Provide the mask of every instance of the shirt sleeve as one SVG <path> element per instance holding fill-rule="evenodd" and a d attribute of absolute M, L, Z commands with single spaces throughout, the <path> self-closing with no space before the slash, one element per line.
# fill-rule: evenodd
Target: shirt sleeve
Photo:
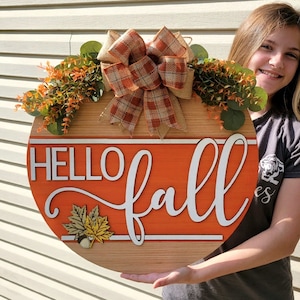
<path fill-rule="evenodd" d="M 300 122 L 294 119 L 289 125 L 288 123 L 288 137 L 286 146 L 286 150 L 288 154 L 285 163 L 285 178 L 299 178 L 300 176 Z"/>

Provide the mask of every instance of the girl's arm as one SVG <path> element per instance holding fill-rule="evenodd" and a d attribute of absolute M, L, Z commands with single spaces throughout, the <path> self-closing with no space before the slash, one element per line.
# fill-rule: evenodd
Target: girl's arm
<path fill-rule="evenodd" d="M 288 256 L 292 254 L 299 240 L 300 234 L 300 178 L 285 178 L 282 184 L 278 196 L 271 225 L 268 229 L 253 237 L 236 247 L 226 252 L 198 264 L 180 268 L 172 272 L 158 273 L 153 273 L 144 275 L 126 274 L 121 274 L 121 277 L 135 281 L 149 283 L 154 283 L 154 288 L 176 283 L 188 283 L 190 284 L 203 282 L 214 278 L 267 264 Z"/>

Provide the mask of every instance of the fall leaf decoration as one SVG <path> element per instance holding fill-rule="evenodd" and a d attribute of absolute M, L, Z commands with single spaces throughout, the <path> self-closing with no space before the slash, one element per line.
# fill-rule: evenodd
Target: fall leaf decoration
<path fill-rule="evenodd" d="M 71 122 L 77 112 L 83 103 L 88 102 L 98 102 L 104 91 L 100 62 L 95 58 L 102 45 L 94 41 L 89 41 L 81 46 L 80 55 L 74 55 L 68 56 L 56 66 L 52 66 L 48 61 L 45 66 L 41 65 L 39 66 L 46 71 L 47 75 L 38 86 L 36 89 L 30 90 L 17 97 L 21 104 L 16 104 L 16 109 L 21 108 L 29 114 L 35 116 L 42 116 L 43 122 L 39 130 L 40 131 L 44 128 L 54 135 L 60 135 L 68 133 Z"/>
<path fill-rule="evenodd" d="M 206 105 L 210 117 L 216 119 L 219 123 L 221 128 L 229 130 L 238 130 L 244 123 L 245 119 L 244 110 L 248 109 L 252 111 L 259 111 L 266 105 L 267 99 L 267 93 L 260 87 L 256 86 L 256 80 L 254 72 L 232 61 L 221 60 L 208 58 L 197 59 L 189 66 L 195 70 L 195 76 L 193 84 L 193 90 L 201 97 L 202 101 Z"/>
<path fill-rule="evenodd" d="M 86 217 L 85 228 L 86 228 L 85 233 L 87 236 L 92 238 L 91 247 L 93 243 L 96 240 L 101 243 L 105 242 L 103 241 L 105 240 L 109 240 L 109 239 L 113 234 L 113 233 L 109 231 L 110 226 L 108 225 L 108 221 L 106 216 L 104 217 L 97 217 L 93 222 L 93 219 L 88 216 Z"/>
<path fill-rule="evenodd" d="M 85 248 L 91 248 L 96 240 L 97 241 L 103 244 L 104 240 L 109 240 L 113 233 L 114 232 L 109 231 L 110 227 L 108 221 L 107 216 L 103 217 L 99 215 L 99 210 L 98 206 L 93 208 L 87 216 L 87 206 L 80 207 L 76 205 L 73 205 L 72 214 L 69 218 L 70 222 L 71 223 L 63 224 L 64 228 L 68 231 L 69 234 L 74 235 L 76 240 Z"/>
<path fill-rule="evenodd" d="M 85 228 L 86 210 L 86 206 L 83 206 L 81 209 L 79 206 L 73 205 L 72 214 L 73 215 L 67 218 L 71 221 L 71 223 L 65 224 L 62 225 L 66 228 L 69 234 L 75 235 L 75 239 L 77 240 L 78 238 L 84 234 Z"/>

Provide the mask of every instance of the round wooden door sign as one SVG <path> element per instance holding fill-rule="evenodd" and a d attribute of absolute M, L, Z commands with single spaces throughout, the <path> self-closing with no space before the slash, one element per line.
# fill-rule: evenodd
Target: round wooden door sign
<path fill-rule="evenodd" d="M 237 132 L 221 130 L 214 120 L 208 119 L 206 110 L 199 99 L 181 100 L 180 105 L 186 118 L 187 132 L 171 128 L 163 139 L 148 134 L 143 114 L 136 128 L 133 137 L 121 131 L 119 126 L 114 126 L 103 120 L 99 120 L 99 114 L 104 111 L 114 94 L 108 91 L 98 103 L 88 103 L 83 105 L 73 121 L 68 134 L 61 136 L 55 136 L 45 131 L 37 132 L 37 128 L 41 125 L 42 119 L 38 116 L 34 122 L 28 145 L 28 172 L 31 189 L 40 211 L 47 223 L 59 239 L 79 255 L 100 266 L 117 271 L 133 273 L 143 273 L 168 270 L 192 263 L 206 256 L 223 243 L 235 230 L 243 218 L 251 202 L 256 183 L 258 155 L 255 132 L 251 121 L 247 115 L 245 123 Z"/>

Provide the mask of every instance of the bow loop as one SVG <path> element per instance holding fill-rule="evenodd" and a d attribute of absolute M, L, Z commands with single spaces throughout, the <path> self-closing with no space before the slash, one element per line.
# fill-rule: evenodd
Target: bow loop
<path fill-rule="evenodd" d="M 140 35 L 134 30 L 133 29 L 129 29 L 117 40 L 114 43 L 108 51 L 114 57 L 119 59 L 124 65 L 128 66 L 130 64 L 128 63 L 133 63 L 137 61 L 146 55 L 146 47 L 144 42 Z"/>
<path fill-rule="evenodd" d="M 186 58 L 165 56 L 161 58 L 161 62 L 158 66 L 158 72 L 162 80 L 162 82 L 164 86 L 176 89 L 182 89 L 186 80 L 187 74 L 187 66 L 186 59 L 184 59 Z"/>
<path fill-rule="evenodd" d="M 152 56 L 160 57 L 165 56 L 176 56 L 180 57 L 184 55 L 186 51 L 186 49 L 179 41 L 174 35 L 173 33 L 169 31 L 166 27 L 163 27 L 155 36 L 153 40 L 153 41 L 148 44 L 147 53 L 147 55 Z"/>
<path fill-rule="evenodd" d="M 109 66 L 103 69 L 103 70 L 105 74 L 108 79 L 110 86 L 114 91 L 116 97 L 121 97 L 138 89 L 139 87 L 134 83 L 132 75 L 128 68 L 123 64 L 121 63 L 118 63 L 110 65 Z"/>

